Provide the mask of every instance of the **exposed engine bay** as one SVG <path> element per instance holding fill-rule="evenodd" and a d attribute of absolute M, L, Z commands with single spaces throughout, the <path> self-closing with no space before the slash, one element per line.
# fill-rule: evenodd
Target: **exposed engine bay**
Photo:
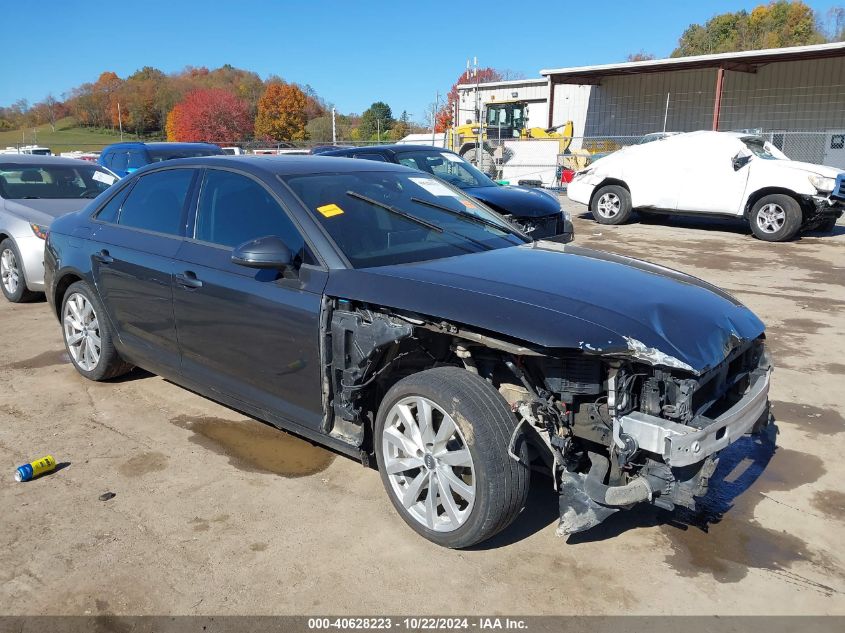
<path fill-rule="evenodd" d="M 340 299 L 326 299 L 323 316 L 324 431 L 359 448 L 364 461 L 372 447 L 369 426 L 387 389 L 403 377 L 435 366 L 458 365 L 491 383 L 509 405 L 516 420 L 508 451 L 512 459 L 528 459 L 533 470 L 548 473 L 559 495 L 561 536 L 587 530 L 616 512 L 644 501 L 669 510 L 679 506 L 695 510 L 696 498 L 704 495 L 718 461 L 718 452 L 744 434 L 762 429 L 768 422 L 768 387 L 772 367 L 762 339 L 733 341 L 721 364 L 698 373 L 679 361 L 630 339 L 628 353 L 604 353 L 587 344 L 578 349 L 554 350 L 537 348 L 456 324 Z"/>

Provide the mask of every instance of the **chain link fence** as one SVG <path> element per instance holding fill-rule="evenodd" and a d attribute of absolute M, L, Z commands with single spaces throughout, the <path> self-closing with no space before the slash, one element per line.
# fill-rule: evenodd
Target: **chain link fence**
<path fill-rule="evenodd" d="M 496 180 L 517 184 L 526 184 L 564 190 L 575 171 L 585 168 L 597 160 L 624 147 L 649 141 L 664 136 L 661 132 L 645 131 L 641 134 L 577 136 L 573 138 L 564 152 L 560 149 L 568 144 L 560 139 L 530 139 L 486 140 L 480 152 L 467 150 L 461 155 Z M 793 160 L 818 164 L 824 164 L 845 169 L 845 124 L 842 130 L 825 130 L 807 131 L 752 129 L 735 130 L 762 136 Z M 224 142 L 216 143 L 230 152 L 253 155 L 299 155 L 315 153 L 315 148 L 328 148 L 332 144 L 313 141 L 274 143 L 246 141 L 238 143 Z M 53 154 L 95 160 L 103 144 L 83 144 L 63 145 L 51 144 L 49 148 Z M 378 145 L 377 141 L 340 141 L 336 144 L 341 147 Z M 412 139 L 415 144 L 432 144 L 431 135 Z M 433 145 L 443 146 L 443 134 L 435 135 Z M 382 144 L 396 142 L 385 139 Z"/>

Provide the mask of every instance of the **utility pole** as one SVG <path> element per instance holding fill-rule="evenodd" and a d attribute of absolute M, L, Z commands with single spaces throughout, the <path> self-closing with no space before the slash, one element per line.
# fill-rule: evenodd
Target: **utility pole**
<path fill-rule="evenodd" d="M 123 137 L 122 120 L 121 110 L 119 101 L 118 100 L 117 105 L 119 122 L 120 136 L 120 140 L 123 141 Z"/>
<path fill-rule="evenodd" d="M 380 119 L 377 118 L 377 141 L 380 145 Z"/>
<path fill-rule="evenodd" d="M 475 149 L 475 153 L 476 167 L 482 168 L 481 162 L 483 139 L 483 127 L 481 103 L 479 84 L 480 80 L 478 69 L 478 63 L 477 56 L 473 56 L 473 62 L 472 75 L 475 79 L 475 110 L 478 123 L 478 137 Z M 467 59 L 467 72 L 468 80 L 470 77 L 470 63 Z"/>
<path fill-rule="evenodd" d="M 440 95 L 439 90 L 436 94 L 433 110 L 432 117 L 432 146 L 436 146 L 436 136 L 435 138 L 436 130 L 436 118 L 439 107 L 439 103 Z"/>
<path fill-rule="evenodd" d="M 337 144 L 336 127 L 336 110 L 333 106 L 332 111 L 332 144 L 335 145 Z"/>

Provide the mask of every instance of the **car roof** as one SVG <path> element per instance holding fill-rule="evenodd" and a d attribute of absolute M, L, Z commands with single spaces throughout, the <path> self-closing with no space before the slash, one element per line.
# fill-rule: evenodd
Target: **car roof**
<path fill-rule="evenodd" d="M 339 156 L 311 155 L 249 156 L 220 155 L 214 156 L 178 159 L 153 164 L 143 168 L 135 173 L 140 173 L 167 166 L 228 167 L 239 169 L 256 174 L 283 175 L 308 175 L 355 172 L 390 171 L 416 171 L 397 164 L 368 161 L 352 161 Z"/>
<path fill-rule="evenodd" d="M 418 151 L 431 150 L 439 152 L 444 152 L 455 153 L 450 150 L 443 148 L 430 145 L 414 144 L 384 144 L 386 145 L 363 146 L 335 150 L 330 152 L 326 152 L 326 154 L 341 156 L 356 153 L 375 153 L 388 154 L 409 151 Z"/>
<path fill-rule="evenodd" d="M 102 169 L 100 166 L 92 162 L 79 159 L 51 156 L 23 154 L 0 154 L 0 163 L 5 164 L 46 165 L 88 165 Z"/>
<path fill-rule="evenodd" d="M 148 143 L 140 142 L 122 142 L 109 145 L 103 151 L 111 149 L 119 149 L 124 148 L 128 149 L 133 148 L 160 149 L 188 149 L 201 147 L 202 148 L 219 148 L 216 144 L 201 142 L 152 142 Z"/>

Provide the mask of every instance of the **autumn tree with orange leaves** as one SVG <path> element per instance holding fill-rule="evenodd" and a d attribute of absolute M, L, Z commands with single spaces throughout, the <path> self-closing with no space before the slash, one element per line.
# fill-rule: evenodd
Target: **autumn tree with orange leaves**
<path fill-rule="evenodd" d="M 255 121 L 255 137 L 280 141 L 303 140 L 308 138 L 306 126 L 308 120 L 307 111 L 309 104 L 308 96 L 297 86 L 280 82 L 271 82 L 267 87 L 258 102 L 257 115 Z"/>
<path fill-rule="evenodd" d="M 248 102 L 223 89 L 214 88 L 194 90 L 188 93 L 182 101 L 175 105 L 167 117 L 166 130 L 168 141 L 229 143 L 240 141 L 249 136 L 252 130 L 252 119 Z"/>

